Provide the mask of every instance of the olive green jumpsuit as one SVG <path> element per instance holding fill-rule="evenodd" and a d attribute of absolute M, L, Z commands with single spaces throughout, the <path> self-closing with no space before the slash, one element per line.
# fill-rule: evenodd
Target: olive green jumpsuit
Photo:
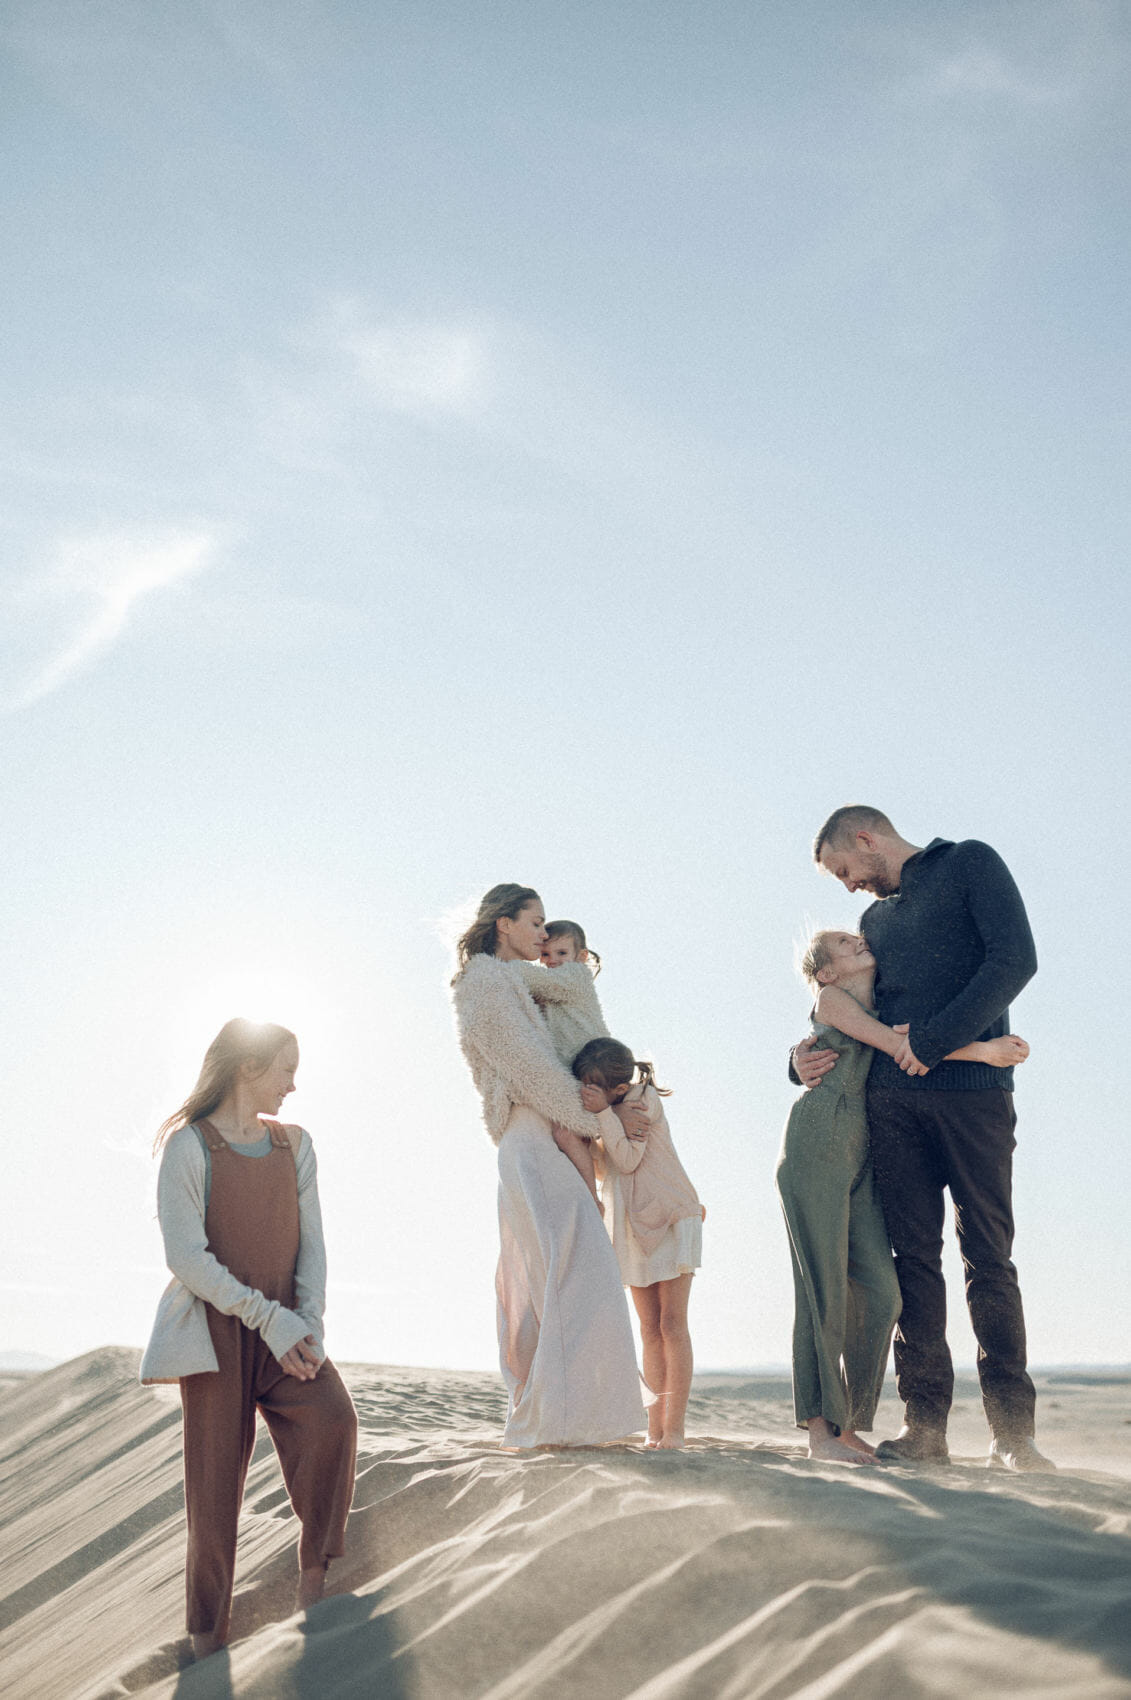
<path fill-rule="evenodd" d="M 900 1294 L 885 1224 L 873 1177 L 865 1105 L 865 1088 L 873 1049 L 833 1028 L 813 1024 L 818 1045 L 838 1051 L 837 1067 L 814 1089 L 802 1092 L 791 1109 L 775 1174 L 789 1235 L 794 1279 L 793 1381 L 796 1422 L 803 1428 L 810 1418 L 822 1417 L 836 1429 L 870 1430 L 885 1373 L 893 1328 L 900 1311 Z"/>

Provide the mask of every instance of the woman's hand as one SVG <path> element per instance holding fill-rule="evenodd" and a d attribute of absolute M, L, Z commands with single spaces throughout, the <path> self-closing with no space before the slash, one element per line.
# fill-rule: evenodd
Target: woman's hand
<path fill-rule="evenodd" d="M 585 1082 L 581 1087 L 581 1097 L 584 1108 L 590 1113 L 598 1114 L 608 1108 L 610 1101 L 607 1092 L 598 1086 Z"/>
<path fill-rule="evenodd" d="M 647 1111 L 641 1102 L 633 1101 L 613 1106 L 614 1111 L 621 1123 L 627 1138 L 639 1142 L 647 1141 L 650 1129 L 650 1121 Z"/>
<path fill-rule="evenodd" d="M 279 1361 L 281 1366 L 287 1374 L 301 1381 L 310 1381 L 316 1377 L 321 1361 L 314 1349 L 315 1343 L 313 1335 L 308 1335 L 288 1350 Z"/>

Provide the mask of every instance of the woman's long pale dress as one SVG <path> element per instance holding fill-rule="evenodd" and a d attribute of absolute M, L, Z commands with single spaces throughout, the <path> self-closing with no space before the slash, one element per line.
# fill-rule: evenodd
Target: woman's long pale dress
<path fill-rule="evenodd" d="M 489 1131 L 498 1139 L 500 1252 L 496 1281 L 500 1366 L 510 1397 L 503 1444 L 516 1447 L 595 1444 L 639 1432 L 645 1421 L 632 1331 L 615 1255 L 600 1214 L 577 1169 L 558 1149 L 551 1134 L 551 1119 L 597 1136 L 601 1120 L 582 1111 L 577 1084 L 558 1062 L 542 1017 L 512 964 L 475 956 L 456 984 L 455 999 L 461 1042 L 484 1098 Z"/>

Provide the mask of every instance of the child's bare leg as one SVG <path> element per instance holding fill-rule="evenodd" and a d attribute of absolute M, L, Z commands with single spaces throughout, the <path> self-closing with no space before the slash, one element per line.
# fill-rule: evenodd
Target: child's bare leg
<path fill-rule="evenodd" d="M 847 1442 L 844 1434 L 838 1437 L 833 1430 L 833 1426 L 824 1418 L 814 1417 L 809 1419 L 807 1424 L 809 1439 L 808 1452 L 809 1458 L 852 1465 L 862 1465 L 870 1462 L 871 1448 L 864 1449 L 861 1445 L 853 1446 Z"/>
<path fill-rule="evenodd" d="M 593 1198 L 600 1208 L 596 1182 L 595 1168 L 589 1140 L 557 1124 L 552 1124 L 551 1131 L 556 1145 L 573 1164 L 580 1174 Z"/>
<path fill-rule="evenodd" d="M 663 1338 L 661 1330 L 661 1311 L 659 1287 L 655 1285 L 648 1287 L 632 1287 L 630 1290 L 640 1323 L 644 1380 L 651 1391 L 657 1396 L 654 1403 L 648 1407 L 649 1445 L 659 1446 L 663 1440 L 665 1399 L 664 1390 L 666 1386 Z"/>
<path fill-rule="evenodd" d="M 308 1608 L 322 1599 L 324 1595 L 326 1578 L 326 1566 L 323 1565 L 301 1571 L 295 1601 L 296 1609 L 300 1610 Z"/>
<path fill-rule="evenodd" d="M 687 1319 L 688 1306 L 693 1276 L 689 1273 L 657 1283 L 660 1305 L 660 1322 L 664 1359 L 664 1381 L 663 1432 L 659 1445 L 665 1449 L 681 1449 L 685 1443 L 684 1427 L 693 1371 L 693 1354 Z"/>

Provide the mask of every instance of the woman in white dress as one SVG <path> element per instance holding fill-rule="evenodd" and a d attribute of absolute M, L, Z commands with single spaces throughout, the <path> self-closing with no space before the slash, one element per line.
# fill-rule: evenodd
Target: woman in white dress
<path fill-rule="evenodd" d="M 555 1145 L 550 1124 L 558 1123 L 590 1139 L 600 1137 L 604 1118 L 583 1110 L 578 1083 L 559 1062 L 544 1018 L 521 977 L 521 963 L 537 960 L 546 934 L 543 903 L 532 889 L 509 884 L 494 887 L 483 899 L 475 922 L 460 939 L 453 995 L 461 1045 L 483 1099 L 485 1126 L 498 1147 L 500 1252 L 496 1286 L 501 1369 L 511 1399 L 502 1443 L 515 1447 L 597 1444 L 635 1433 L 646 1424 L 631 1328 L 616 1258 L 599 1213 L 576 1167 Z M 628 1111 L 625 1132 L 640 1131 Z"/>

